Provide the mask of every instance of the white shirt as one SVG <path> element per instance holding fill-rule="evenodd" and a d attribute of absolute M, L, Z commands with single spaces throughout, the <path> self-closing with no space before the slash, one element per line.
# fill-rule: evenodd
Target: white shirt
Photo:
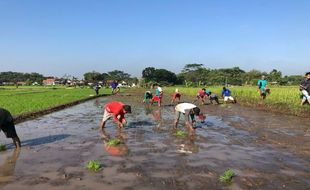
<path fill-rule="evenodd" d="M 195 105 L 190 103 L 182 103 L 178 104 L 175 108 L 176 112 L 177 111 L 185 114 L 186 110 L 189 110 L 194 108 L 198 106 Z"/>

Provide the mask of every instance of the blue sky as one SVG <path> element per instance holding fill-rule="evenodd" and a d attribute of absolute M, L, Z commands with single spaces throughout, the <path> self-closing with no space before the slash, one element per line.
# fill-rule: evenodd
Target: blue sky
<path fill-rule="evenodd" d="M 91 71 L 106 72 L 117 69 L 122 70 L 134 76 L 141 76 L 142 70 L 146 67 L 164 68 L 174 72 L 179 73 L 186 63 L 200 63 L 210 68 L 224 68 L 237 66 L 247 71 L 254 69 L 270 72 L 273 68 L 280 70 L 285 74 L 302 74 L 310 69 L 310 1 L 306 0 L 204 0 L 200 1 L 182 0 L 113 0 L 107 1 L 79 0 L 0 0 L 0 71 L 38 72 L 47 75 L 62 76 L 67 73 L 81 78 L 85 72 Z"/>

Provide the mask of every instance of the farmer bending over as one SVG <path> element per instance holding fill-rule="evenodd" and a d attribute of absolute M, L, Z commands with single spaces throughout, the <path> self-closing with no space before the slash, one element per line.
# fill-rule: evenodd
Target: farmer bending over
<path fill-rule="evenodd" d="M 217 94 L 213 93 L 209 90 L 206 90 L 205 93 L 208 98 L 209 96 L 210 103 L 214 104 L 212 103 L 215 102 L 218 104 L 219 104 L 219 102 Z"/>
<path fill-rule="evenodd" d="M 175 91 L 175 93 L 173 93 L 171 103 L 171 104 L 175 103 L 173 102 L 177 100 L 175 99 L 178 99 L 177 102 L 178 103 L 179 103 L 181 96 L 181 94 L 177 88 Z"/>
<path fill-rule="evenodd" d="M 202 105 L 204 105 L 205 101 L 204 102 L 206 94 L 205 93 L 206 90 L 207 89 L 203 88 L 200 90 L 199 91 L 196 96 L 197 99 L 193 101 L 194 104 L 197 100 L 201 100 L 202 101 Z"/>
<path fill-rule="evenodd" d="M 223 87 L 222 96 L 224 98 L 224 102 L 227 103 L 228 100 L 230 100 L 234 103 L 236 103 L 236 101 L 231 95 L 231 91 L 225 87 Z"/>
<path fill-rule="evenodd" d="M 175 115 L 174 128 L 177 128 L 179 121 L 181 113 L 184 115 L 185 115 L 185 125 L 192 131 L 194 131 L 194 126 L 196 122 L 195 118 L 195 114 L 196 116 L 200 116 L 200 110 L 196 105 L 189 103 L 179 103 L 175 108 Z"/>
<path fill-rule="evenodd" d="M 153 96 L 151 92 L 150 91 L 146 91 L 144 94 L 143 103 L 148 102 L 146 101 L 150 102 L 152 100 Z"/>
<path fill-rule="evenodd" d="M 131 113 L 131 106 L 123 104 L 123 103 L 115 101 L 109 102 L 111 103 L 106 104 L 102 120 L 100 124 L 100 131 L 103 136 L 103 129 L 105 126 L 106 121 L 112 117 L 113 117 L 114 121 L 118 124 L 119 128 L 123 128 L 124 126 L 127 122 L 124 116 L 127 113 Z"/>
<path fill-rule="evenodd" d="M 13 118 L 9 111 L 5 110 L 7 109 L 0 108 L 0 131 L 2 130 L 5 134 L 7 138 L 12 138 L 13 142 L 15 146 L 15 147 L 19 149 L 21 147 L 21 143 L 19 138 L 16 132 L 14 123 Z"/>

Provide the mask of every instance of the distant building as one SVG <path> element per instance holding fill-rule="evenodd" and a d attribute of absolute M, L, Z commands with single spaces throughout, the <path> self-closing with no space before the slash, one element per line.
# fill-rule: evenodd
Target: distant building
<path fill-rule="evenodd" d="M 17 82 L 16 84 L 20 86 L 22 86 L 26 85 L 26 82 Z"/>
<path fill-rule="evenodd" d="M 55 80 L 57 79 L 53 78 L 50 78 L 43 80 L 42 84 L 43 82 L 43 85 L 55 85 Z"/>

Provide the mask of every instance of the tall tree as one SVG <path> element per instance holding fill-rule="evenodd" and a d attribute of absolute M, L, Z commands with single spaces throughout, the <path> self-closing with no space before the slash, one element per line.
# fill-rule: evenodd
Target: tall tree
<path fill-rule="evenodd" d="M 105 79 L 101 77 L 103 76 L 98 72 L 94 71 L 90 72 L 88 72 L 84 74 L 84 80 L 88 82 L 96 82 L 104 80 Z"/>
<path fill-rule="evenodd" d="M 109 76 L 110 79 L 113 80 L 120 81 L 124 81 L 130 79 L 130 74 L 124 72 L 119 70 L 116 70 L 108 72 Z"/>
<path fill-rule="evenodd" d="M 145 80 L 147 82 L 154 80 L 155 74 L 155 70 L 157 70 L 153 67 L 149 67 L 145 68 L 142 72 L 142 76 Z"/>
<path fill-rule="evenodd" d="M 281 71 L 279 71 L 275 69 L 273 69 L 269 74 L 268 79 L 273 82 L 280 82 L 280 81 L 282 77 L 282 75 Z"/>

